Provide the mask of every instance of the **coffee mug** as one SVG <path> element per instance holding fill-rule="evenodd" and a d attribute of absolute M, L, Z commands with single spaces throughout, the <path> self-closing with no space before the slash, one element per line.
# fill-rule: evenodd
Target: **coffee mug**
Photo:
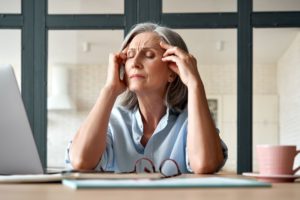
<path fill-rule="evenodd" d="M 300 165 L 295 169 L 293 169 L 294 161 L 297 154 L 300 153 L 300 150 L 297 150 L 295 145 L 256 145 L 256 150 L 259 168 L 259 173 L 265 175 L 293 175 L 300 169 Z"/>

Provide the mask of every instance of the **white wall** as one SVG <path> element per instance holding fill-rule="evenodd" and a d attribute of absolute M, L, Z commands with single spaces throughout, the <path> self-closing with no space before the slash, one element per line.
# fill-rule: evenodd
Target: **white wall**
<path fill-rule="evenodd" d="M 290 144 L 297 145 L 300 149 L 300 124 L 299 126 L 300 118 L 300 32 L 291 45 L 287 50 L 278 63 L 278 92 L 280 96 L 279 103 L 279 107 L 280 119 L 279 123 L 280 137 L 280 144 Z M 300 157 L 298 156 L 296 164 L 300 165 Z"/>
<path fill-rule="evenodd" d="M 106 65 L 69 65 L 70 79 L 69 87 L 71 96 L 76 105 L 76 110 L 70 110 L 58 111 L 48 110 L 48 132 L 47 139 L 48 149 L 47 153 L 48 157 L 48 167 L 64 167 L 64 162 L 65 150 L 69 141 L 72 139 L 81 124 L 87 116 L 89 111 L 95 102 L 101 88 L 104 84 L 106 77 Z"/>
<path fill-rule="evenodd" d="M 0 65 L 5 64 L 10 64 L 14 67 L 15 73 L 19 86 L 21 85 L 21 32 L 20 30 L 2 29 L 0 31 Z"/>
<path fill-rule="evenodd" d="M 220 101 L 221 123 L 219 127 L 221 137 L 228 146 L 229 157 L 224 169 L 230 171 L 236 171 L 237 155 L 237 69 L 236 65 L 228 65 L 201 65 L 199 69 L 202 78 L 204 82 L 208 98 L 213 97 L 211 98 L 217 97 Z M 255 64 L 253 72 L 253 141 L 254 169 L 256 170 L 257 167 L 255 153 L 255 146 L 258 144 L 278 144 L 278 106 L 277 83 L 276 65 L 270 64 L 266 65 Z"/>

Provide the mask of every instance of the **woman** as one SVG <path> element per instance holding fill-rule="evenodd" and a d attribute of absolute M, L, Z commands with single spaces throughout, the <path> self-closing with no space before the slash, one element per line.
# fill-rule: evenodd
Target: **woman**
<path fill-rule="evenodd" d="M 224 164 L 227 157 L 227 149 L 225 145 L 220 139 L 211 117 L 206 98 L 203 84 L 198 71 L 196 59 L 189 53 L 183 40 L 177 33 L 168 28 L 150 23 L 143 23 L 135 26 L 124 39 L 121 52 L 109 55 L 109 62 L 107 80 L 99 95 L 96 103 L 87 118 L 78 131 L 68 149 L 68 159 L 74 169 L 87 170 L 91 169 L 120 172 L 127 172 L 132 171 L 137 160 L 141 158 L 146 158 L 152 161 L 157 172 L 161 163 L 166 159 L 173 159 L 178 165 L 181 172 L 193 172 L 199 174 L 213 173 L 218 171 Z M 125 92 L 125 96 L 121 106 L 114 106 L 117 97 Z M 119 75 L 124 71 L 124 79 Z"/>

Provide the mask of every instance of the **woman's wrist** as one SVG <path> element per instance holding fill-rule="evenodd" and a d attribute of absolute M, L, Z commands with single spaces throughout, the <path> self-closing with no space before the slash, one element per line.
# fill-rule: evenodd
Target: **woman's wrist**
<path fill-rule="evenodd" d="M 189 80 L 188 84 L 187 85 L 188 91 L 202 90 L 200 91 L 204 90 L 204 87 L 202 82 L 200 78 L 198 79 L 192 80 L 194 79 Z"/>
<path fill-rule="evenodd" d="M 119 94 L 115 88 L 111 86 L 107 86 L 109 85 L 105 86 L 104 86 L 101 91 L 100 94 L 100 96 L 104 96 L 104 97 L 109 99 L 114 100 L 119 96 Z"/>

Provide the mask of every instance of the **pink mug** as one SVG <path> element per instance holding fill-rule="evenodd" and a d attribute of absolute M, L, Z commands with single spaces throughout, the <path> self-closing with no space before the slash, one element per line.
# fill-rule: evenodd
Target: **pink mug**
<path fill-rule="evenodd" d="M 298 153 L 300 153 L 300 150 L 297 150 L 295 145 L 257 145 L 256 148 L 258 162 L 259 168 L 259 173 L 265 175 L 293 175 L 300 169 L 300 165 L 295 169 L 293 169 L 293 166 L 295 158 Z"/>

